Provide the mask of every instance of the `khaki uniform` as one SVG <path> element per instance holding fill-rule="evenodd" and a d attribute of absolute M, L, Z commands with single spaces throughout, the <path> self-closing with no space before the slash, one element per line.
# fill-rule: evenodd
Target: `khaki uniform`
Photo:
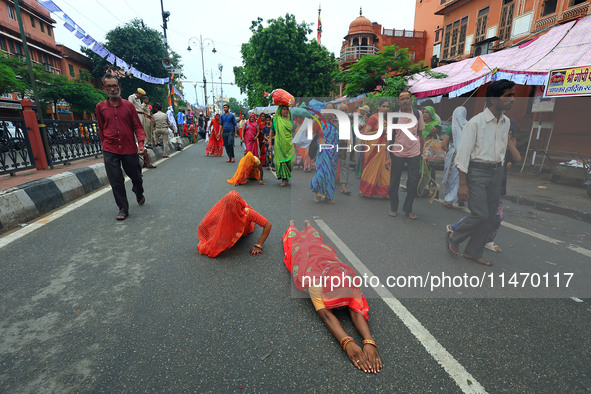
<path fill-rule="evenodd" d="M 167 114 L 160 111 L 154 114 L 153 113 L 154 129 L 154 138 L 157 144 L 161 138 L 162 139 L 164 150 L 164 155 L 168 155 L 169 122 Z"/>
<path fill-rule="evenodd" d="M 153 127 L 152 122 L 153 122 L 151 112 L 149 108 L 148 104 L 143 103 L 142 105 L 144 116 L 143 124 L 145 133 L 145 137 L 146 145 L 151 145 L 153 144 L 153 140 L 152 131 Z"/>

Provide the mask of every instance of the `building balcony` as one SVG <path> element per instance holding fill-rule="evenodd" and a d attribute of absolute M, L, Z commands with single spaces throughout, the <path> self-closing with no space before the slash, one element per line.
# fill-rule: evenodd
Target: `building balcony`
<path fill-rule="evenodd" d="M 349 62 L 355 62 L 365 55 L 374 55 L 378 53 L 379 49 L 375 46 L 356 46 L 354 47 L 347 47 L 342 49 L 340 54 L 339 63 L 341 64 Z"/>
<path fill-rule="evenodd" d="M 590 10 L 590 3 L 586 3 L 575 7 L 573 7 L 564 11 L 547 16 L 537 20 L 534 26 L 534 32 L 550 26 L 560 23 L 566 22 L 570 20 L 588 15 Z"/>

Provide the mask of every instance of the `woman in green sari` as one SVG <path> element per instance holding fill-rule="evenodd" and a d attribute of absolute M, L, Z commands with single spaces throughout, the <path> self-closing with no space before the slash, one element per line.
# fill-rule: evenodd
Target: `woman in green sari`
<path fill-rule="evenodd" d="M 292 142 L 292 122 L 290 118 L 290 111 L 288 106 L 280 105 L 273 120 L 273 126 L 271 132 L 271 139 L 275 138 L 274 153 L 274 158 L 277 178 L 282 179 L 281 186 L 286 186 L 291 176 L 292 164 L 292 160 L 295 156 L 295 150 Z"/>
<path fill-rule="evenodd" d="M 438 133 L 442 130 L 441 126 L 434 109 L 432 106 L 427 106 L 422 109 L 425 126 L 425 130 L 424 128 L 423 133 L 424 140 L 433 139 L 438 139 Z"/>

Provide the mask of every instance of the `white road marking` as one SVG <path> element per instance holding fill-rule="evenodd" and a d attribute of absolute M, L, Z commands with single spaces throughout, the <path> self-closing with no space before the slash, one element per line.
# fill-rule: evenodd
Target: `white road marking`
<path fill-rule="evenodd" d="M 110 186 L 105 186 L 105 187 L 94 192 L 72 203 L 68 203 L 67 205 L 60 209 L 39 219 L 23 228 L 0 238 L 0 249 L 40 228 L 49 223 L 61 217 L 112 190 Z M 168 155 L 172 157 L 180 152 L 177 151 Z M 154 163 L 158 164 L 167 159 L 161 159 Z M 125 182 L 131 181 L 127 176 Z M 147 169 L 143 169 L 142 172 L 148 171 Z M 184 149 L 192 147 L 190 145 Z"/>
<path fill-rule="evenodd" d="M 514 230 L 531 236 L 539 239 L 546 242 L 560 246 L 563 246 L 573 251 L 588 257 L 591 257 L 591 250 L 580 247 L 576 245 L 568 244 L 566 242 L 553 238 L 538 233 L 507 222 L 503 220 L 502 225 Z"/>
<path fill-rule="evenodd" d="M 408 328 L 411 332 L 424 347 L 427 351 L 443 368 L 456 383 L 464 393 L 486 393 L 485 389 L 430 333 L 392 294 L 387 288 L 383 287 L 373 288 L 388 306 Z M 327 235 L 341 252 L 358 272 L 362 272 L 370 276 L 375 276 L 365 265 L 343 242 L 322 219 L 315 218 L 315 221 L 323 232 Z"/>
<path fill-rule="evenodd" d="M 503 220 L 501 223 L 501 225 L 522 233 L 533 237 L 552 244 L 565 247 L 575 252 L 583 255 L 591 258 L 591 250 L 580 247 L 576 245 L 568 244 L 566 242 L 550 237 L 544 235 L 522 227 L 515 225 Z M 458 207 L 465 212 L 469 214 L 470 212 L 468 208 L 464 207 Z M 443 202 L 443 200 L 437 200 L 435 201 Z"/>
<path fill-rule="evenodd" d="M 585 302 L 584 301 L 576 297 L 571 297 L 572 300 L 579 303 Z"/>

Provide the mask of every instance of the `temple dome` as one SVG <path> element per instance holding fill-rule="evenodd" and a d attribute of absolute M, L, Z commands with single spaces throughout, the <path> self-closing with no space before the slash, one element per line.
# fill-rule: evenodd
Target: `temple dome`
<path fill-rule="evenodd" d="M 355 19 L 350 25 L 349 28 L 348 35 L 362 33 L 373 33 L 372 24 L 372 22 L 368 19 L 361 15 Z"/>

